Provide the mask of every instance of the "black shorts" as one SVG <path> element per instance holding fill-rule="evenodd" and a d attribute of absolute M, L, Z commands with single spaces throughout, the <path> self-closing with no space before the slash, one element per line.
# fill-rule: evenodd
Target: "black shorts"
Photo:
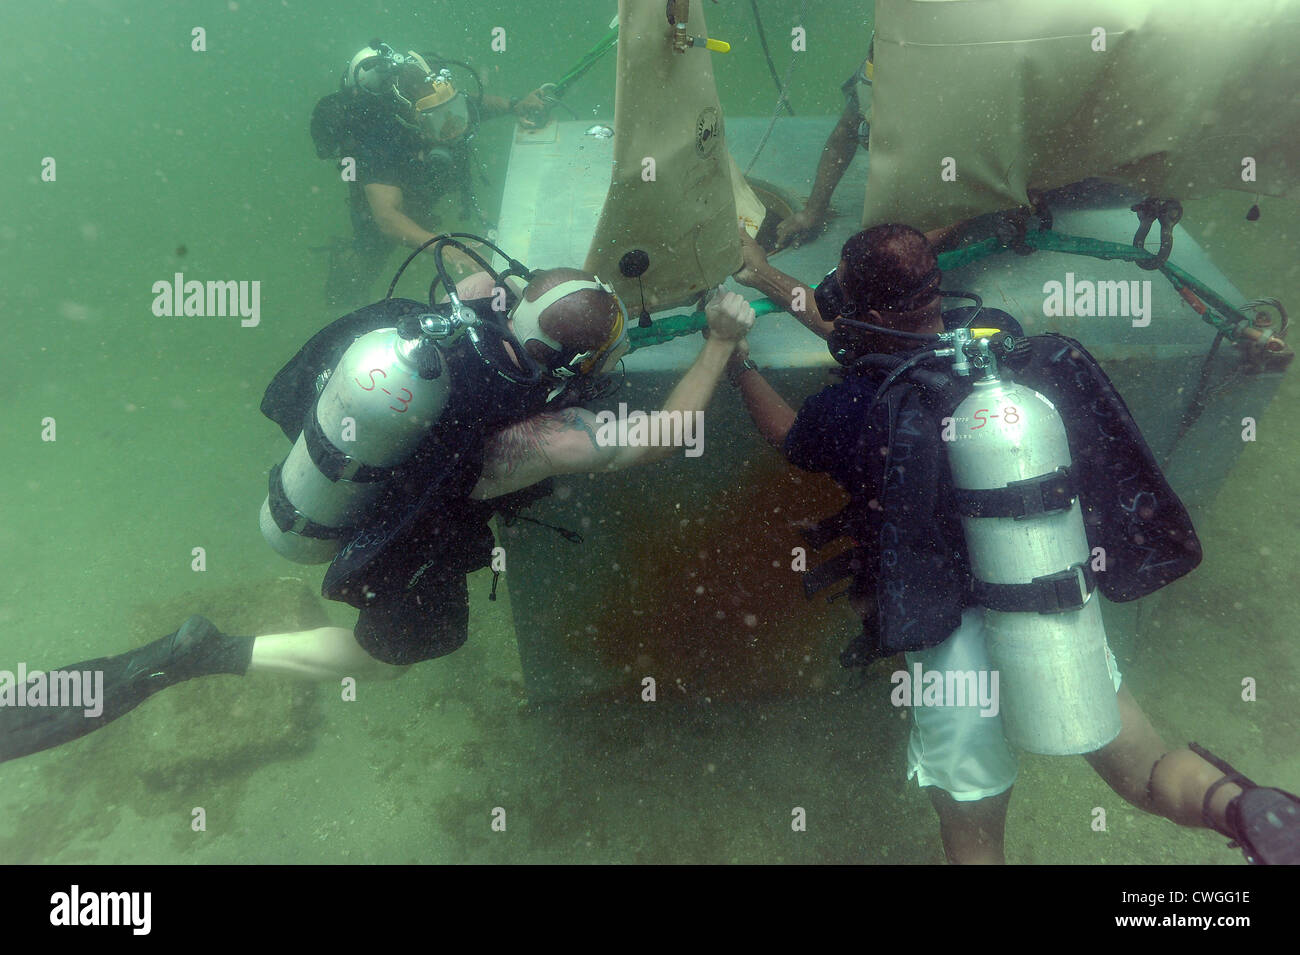
<path fill-rule="evenodd" d="M 429 567 L 404 589 L 376 599 L 361 610 L 355 630 L 356 641 L 369 655 L 382 662 L 397 665 L 407 665 L 447 655 L 461 647 L 467 641 L 469 616 L 468 592 L 465 574 Z"/>

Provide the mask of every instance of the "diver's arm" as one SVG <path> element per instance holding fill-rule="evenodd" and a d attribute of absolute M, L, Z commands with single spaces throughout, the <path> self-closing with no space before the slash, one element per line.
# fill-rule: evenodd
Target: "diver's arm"
<path fill-rule="evenodd" d="M 662 412 L 668 415 L 680 412 L 684 420 L 686 414 L 702 413 L 712 397 L 719 379 L 737 349 L 753 326 L 755 315 L 753 308 L 738 293 L 723 291 L 720 286 L 707 303 L 705 309 L 708 325 L 708 334 L 696 359 L 665 401 Z M 607 467 L 609 471 L 661 460 L 680 450 L 672 447 L 620 447 L 615 458 Z"/>
<path fill-rule="evenodd" d="M 609 472 L 656 461 L 682 450 L 674 447 L 619 447 L 616 431 L 590 411 L 576 407 L 554 412 L 545 412 L 495 434 L 488 441 L 482 474 L 470 496 L 476 500 L 502 496 L 560 474 Z M 672 391 L 663 410 L 687 413 L 705 408 L 735 344 L 710 338 L 689 371 Z"/>
<path fill-rule="evenodd" d="M 695 361 L 669 395 L 662 409 L 665 414 L 681 413 L 682 417 L 705 409 L 712 397 L 718 382 L 736 345 L 736 339 L 726 339 L 713 335 L 706 341 Z M 682 452 L 681 448 L 660 446 L 656 447 L 620 447 L 613 459 L 605 466 L 605 470 L 619 470 L 637 465 L 652 463 Z"/>
<path fill-rule="evenodd" d="M 393 185 L 376 183 L 368 183 L 363 188 L 375 221 L 384 235 L 396 240 L 408 247 L 415 248 L 432 238 L 433 234 L 408 217 L 403 210 L 403 193 L 401 188 Z"/>
<path fill-rule="evenodd" d="M 761 435 L 772 445 L 779 448 L 783 446 L 786 436 L 793 425 L 797 414 L 756 369 L 746 369 L 735 378 L 747 409 Z"/>
<path fill-rule="evenodd" d="M 827 340 L 834 328 L 833 322 L 824 320 L 816 305 L 812 288 L 789 275 L 771 266 L 763 249 L 742 227 L 740 230 L 744 265 L 735 275 L 737 282 L 757 290 L 795 316 L 800 322 L 822 338 Z"/>
<path fill-rule="evenodd" d="M 387 184 L 367 183 L 364 188 L 365 195 L 376 223 L 383 234 L 410 248 L 417 248 L 436 236 L 430 232 L 408 217 L 402 210 L 403 193 L 400 187 Z M 479 271 L 480 267 L 457 248 L 444 248 L 445 261 L 459 276 Z"/>
<path fill-rule="evenodd" d="M 493 435 L 487 443 L 483 472 L 470 497 L 477 499 L 487 499 L 504 495 L 560 474 L 609 472 L 654 462 L 682 450 L 674 447 L 619 447 L 616 431 L 590 411 L 577 407 L 539 414 Z M 703 410 L 710 399 L 735 344 L 715 337 L 706 342 L 698 358 L 669 396 L 663 411 L 687 413 Z"/>
<path fill-rule="evenodd" d="M 470 496 L 477 500 L 489 499 L 513 492 L 560 474 L 603 470 L 616 454 L 617 448 L 601 446 L 597 438 L 598 423 L 595 415 L 586 409 L 574 407 L 552 412 L 544 412 L 497 432 L 488 439 L 482 473 Z"/>
<path fill-rule="evenodd" d="M 491 118 L 512 112 L 525 128 L 535 128 L 545 124 L 549 111 L 540 89 L 531 91 L 526 97 L 513 102 L 498 96 L 484 94 L 481 100 L 482 115 L 486 118 Z"/>
<path fill-rule="evenodd" d="M 594 413 L 581 408 L 573 408 L 543 413 L 495 434 L 488 442 L 482 476 L 470 495 L 477 500 L 501 496 L 559 474 L 613 471 L 657 461 L 682 450 L 671 446 L 619 447 L 616 440 L 603 441 L 602 428 L 609 429 Z M 753 326 L 754 310 L 737 294 L 724 291 L 706 305 L 711 333 L 693 364 L 666 399 L 662 412 L 680 412 L 682 416 L 704 410 L 733 351 Z"/>
<path fill-rule="evenodd" d="M 835 127 L 824 145 L 812 191 L 806 207 L 820 220 L 824 218 L 829 210 L 831 197 L 855 155 L 859 144 L 858 129 L 861 122 L 861 109 L 857 96 L 851 96 L 848 100 Z"/>
<path fill-rule="evenodd" d="M 493 118 L 510 112 L 511 108 L 508 100 L 502 97 L 488 94 L 484 94 L 480 101 L 483 118 Z"/>

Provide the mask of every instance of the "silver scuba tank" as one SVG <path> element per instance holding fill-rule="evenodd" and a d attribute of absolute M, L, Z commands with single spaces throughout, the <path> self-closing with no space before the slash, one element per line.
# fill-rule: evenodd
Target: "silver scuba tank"
<path fill-rule="evenodd" d="M 1107 663 L 1104 629 L 1077 489 L 1087 476 L 1070 474 L 1071 458 L 1064 424 L 1054 405 L 1039 392 L 1001 377 L 986 340 L 973 342 L 982 374 L 973 383 L 973 390 L 952 413 L 952 439 L 946 442 L 978 602 L 983 604 L 986 640 L 990 660 L 1000 674 L 1000 711 L 1008 740 L 1027 751 L 1051 756 L 1093 752 L 1117 737 L 1121 725 L 1116 694 Z"/>
<path fill-rule="evenodd" d="M 260 523 L 264 537 L 278 553 L 297 563 L 314 564 L 332 561 L 348 531 L 360 524 L 384 488 L 393 467 L 406 461 L 445 409 L 450 385 L 433 335 L 404 340 L 393 327 L 363 334 L 348 348 L 320 392 L 302 433 L 282 464 L 271 472 L 270 491 L 261 508 Z M 450 320 L 430 315 L 420 317 L 427 332 L 431 323 L 447 324 Z M 445 338 L 448 328 L 438 329 Z"/>

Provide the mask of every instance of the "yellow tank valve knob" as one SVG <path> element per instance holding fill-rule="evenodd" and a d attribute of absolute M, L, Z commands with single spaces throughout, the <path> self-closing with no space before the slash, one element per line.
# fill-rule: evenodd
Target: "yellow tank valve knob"
<path fill-rule="evenodd" d="M 727 42 L 710 38 L 706 38 L 704 45 L 708 50 L 719 53 L 728 53 L 732 46 Z"/>

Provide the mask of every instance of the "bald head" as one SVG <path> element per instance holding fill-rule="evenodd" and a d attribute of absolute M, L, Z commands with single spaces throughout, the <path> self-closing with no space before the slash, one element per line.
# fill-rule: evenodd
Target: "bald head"
<path fill-rule="evenodd" d="M 539 319 L 540 328 L 547 335 L 569 348 L 582 349 L 596 348 L 607 341 L 619 312 L 618 300 L 610 293 L 597 289 L 579 289 L 555 302 L 543 312 Z M 535 302 L 549 291 L 566 282 L 575 281 L 594 282 L 594 274 L 571 268 L 556 268 L 536 272 L 523 293 L 525 301 Z M 543 359 L 547 356 L 537 350 L 546 348 L 541 342 L 530 341 L 527 346 L 535 358 Z"/>

